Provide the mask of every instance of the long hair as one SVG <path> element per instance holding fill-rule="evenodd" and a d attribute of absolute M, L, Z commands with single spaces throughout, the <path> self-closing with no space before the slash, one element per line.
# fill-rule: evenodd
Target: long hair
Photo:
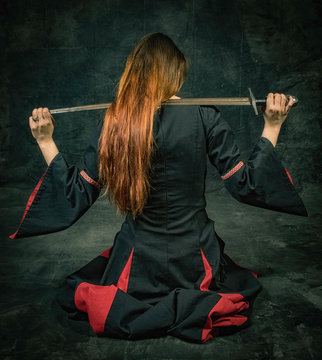
<path fill-rule="evenodd" d="M 102 184 L 106 184 L 106 189 L 103 195 L 107 194 L 111 202 L 115 204 L 118 210 L 123 214 L 131 213 L 134 218 L 141 213 L 148 198 L 150 186 L 149 179 L 150 162 L 154 144 L 153 133 L 153 120 L 155 112 L 162 102 L 168 99 L 179 91 L 184 81 L 188 67 L 186 58 L 169 37 L 160 33 L 153 33 L 145 36 L 135 45 L 127 59 L 126 65 L 120 80 L 115 100 L 106 112 L 103 126 L 99 141 L 99 180 Z"/>

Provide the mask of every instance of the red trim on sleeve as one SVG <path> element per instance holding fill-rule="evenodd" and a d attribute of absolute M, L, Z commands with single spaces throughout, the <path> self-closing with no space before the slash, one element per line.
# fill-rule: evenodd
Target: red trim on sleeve
<path fill-rule="evenodd" d="M 214 336 L 218 335 L 219 331 L 219 327 L 236 326 L 240 326 L 248 320 L 247 316 L 242 315 L 238 314 L 244 310 L 249 308 L 249 303 L 241 294 L 235 293 L 232 294 L 218 293 L 221 297 L 214 307 L 213 307 L 209 313 L 202 331 L 202 342 L 206 342 Z"/>
<path fill-rule="evenodd" d="M 113 246 L 112 246 L 99 255 L 100 256 L 104 257 L 108 259 L 109 259 L 111 250 L 112 250 Z"/>
<path fill-rule="evenodd" d="M 132 261 L 133 256 L 134 248 L 133 248 L 128 260 L 118 280 L 117 284 L 117 288 L 118 288 L 126 293 L 127 292 L 129 279 Z"/>
<path fill-rule="evenodd" d="M 9 236 L 9 238 L 14 239 L 19 231 L 20 228 L 31 206 L 36 196 L 48 169 L 48 167 L 37 184 L 30 196 L 27 202 L 25 210 L 23 216 L 19 225 L 18 228 L 15 233 Z"/>
<path fill-rule="evenodd" d="M 222 180 L 225 180 L 229 178 L 237 172 L 244 164 L 241 160 L 236 166 L 229 171 L 229 172 L 222 176 L 221 177 Z"/>
<path fill-rule="evenodd" d="M 94 186 L 99 190 L 103 187 L 99 184 L 99 183 L 94 180 L 89 176 L 88 176 L 84 170 L 83 169 L 80 173 L 81 176 L 88 182 Z"/>
<path fill-rule="evenodd" d="M 96 334 L 103 334 L 106 320 L 109 313 L 117 291 L 118 289 L 114 285 L 106 286 L 95 285 L 84 282 L 80 283 L 75 292 L 74 299 L 75 305 L 80 311 L 87 312 L 90 324 Z"/>
<path fill-rule="evenodd" d="M 203 291 L 209 291 L 209 287 L 211 283 L 212 279 L 212 269 L 205 256 L 202 249 L 200 249 L 204 266 L 205 272 L 205 276 L 203 280 L 200 285 L 200 290 Z"/>
<path fill-rule="evenodd" d="M 286 168 L 284 168 L 285 171 L 292 185 L 294 185 L 293 181 L 290 174 Z"/>

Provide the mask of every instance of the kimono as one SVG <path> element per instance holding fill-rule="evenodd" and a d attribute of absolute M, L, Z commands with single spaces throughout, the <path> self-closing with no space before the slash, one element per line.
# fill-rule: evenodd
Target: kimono
<path fill-rule="evenodd" d="M 254 301 L 261 289 L 256 273 L 235 263 L 224 251 L 225 244 L 215 231 L 213 222 L 206 214 L 205 183 L 208 157 L 212 165 L 216 167 L 229 193 L 240 202 L 285 213 L 307 216 L 305 206 L 295 190 L 290 176 L 278 158 L 272 144 L 268 139 L 260 137 L 247 162 L 241 161 L 239 150 L 230 127 L 222 118 L 218 108 L 211 106 L 164 106 L 155 115 L 153 127 L 155 143 L 151 164 L 150 179 L 151 186 L 148 200 L 141 215 L 135 218 L 128 214 L 114 240 L 113 246 L 102 253 L 86 265 L 66 278 L 66 285 L 58 297 L 59 302 L 72 318 L 87 320 L 96 334 L 117 338 L 138 339 L 171 335 L 187 341 L 203 343 L 215 336 L 233 333 L 249 325 Z M 84 154 L 85 169 L 81 170 L 67 164 L 61 153 L 57 154 L 36 186 L 29 199 L 19 228 L 10 238 L 17 238 L 50 233 L 69 227 L 86 212 L 99 196 L 102 185 L 98 182 L 97 145 L 101 127 L 100 123 Z"/>

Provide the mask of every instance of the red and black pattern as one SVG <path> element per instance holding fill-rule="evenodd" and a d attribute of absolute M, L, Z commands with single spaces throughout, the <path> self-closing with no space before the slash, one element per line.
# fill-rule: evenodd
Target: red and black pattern
<path fill-rule="evenodd" d="M 102 274 L 108 269 L 109 255 L 113 255 L 113 248 L 109 248 L 81 270 L 68 277 L 67 281 L 74 291 L 74 297 L 75 311 L 87 312 L 89 323 L 96 334 L 119 338 L 136 339 L 159 336 L 172 335 L 194 342 L 205 342 L 215 336 L 222 334 L 232 333 L 248 325 L 252 301 L 260 291 L 261 287 L 251 271 L 242 268 L 237 265 L 226 255 L 226 263 L 229 259 L 231 267 L 227 268 L 227 284 L 239 289 L 239 293 L 224 286 L 221 292 L 209 289 L 210 285 L 215 283 L 212 277 L 212 270 L 201 249 L 201 256 L 205 265 L 204 276 L 200 286 L 200 290 L 195 288 L 185 289 L 178 288 L 171 291 L 157 302 L 145 301 L 133 296 L 133 291 L 136 287 L 133 279 L 128 292 L 132 260 L 135 255 L 135 249 L 133 249 L 121 272 L 116 285 L 101 284 Z M 82 281 L 86 273 L 97 274 L 97 279 L 89 279 Z M 64 301 L 69 301 L 69 295 L 65 298 L 61 293 L 60 302 L 64 308 Z M 104 260 L 104 271 L 97 271 Z M 248 285 L 243 289 L 241 284 Z M 236 270 L 240 276 L 236 278 Z"/>
<path fill-rule="evenodd" d="M 154 121 L 154 136 L 157 146 L 153 154 L 150 177 L 151 190 L 142 214 L 135 219 L 129 214 L 116 235 L 112 246 L 83 267 L 67 277 L 65 286 L 58 295 L 59 304 L 74 318 L 88 320 L 96 334 L 117 338 L 136 339 L 169 335 L 193 342 L 205 342 L 215 336 L 232 333 L 249 325 L 254 300 L 262 288 L 255 272 L 234 262 L 224 251 L 225 244 L 215 231 L 213 222 L 206 213 L 205 188 L 207 156 L 222 178 L 227 189 L 237 200 L 258 207 L 305 216 L 306 210 L 281 162 L 277 157 L 273 146 L 266 138 L 260 138 L 246 163 L 241 161 L 238 148 L 228 124 L 222 119 L 218 110 L 213 107 L 171 107 L 163 106 Z M 85 168 L 81 171 L 74 166 L 69 166 L 61 154 L 56 156 L 31 195 L 18 230 L 10 237 L 15 238 L 48 233 L 64 229 L 70 226 L 81 217 L 98 198 L 101 186 L 98 181 L 97 156 L 97 142 L 101 129 L 100 125 L 85 152 L 84 158 Z"/>

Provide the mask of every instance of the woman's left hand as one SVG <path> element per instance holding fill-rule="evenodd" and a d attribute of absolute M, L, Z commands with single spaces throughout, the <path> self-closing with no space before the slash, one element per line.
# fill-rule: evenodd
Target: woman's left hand
<path fill-rule="evenodd" d="M 33 136 L 36 140 L 38 144 L 47 142 L 52 140 L 53 130 L 54 132 L 55 121 L 47 108 L 35 108 L 32 112 L 32 116 L 29 117 L 29 125 Z"/>
<path fill-rule="evenodd" d="M 29 125 L 33 136 L 36 140 L 41 151 L 48 166 L 54 158 L 59 152 L 59 151 L 52 137 L 54 129 L 55 123 L 54 119 L 49 112 L 48 108 L 39 108 L 33 110 L 32 114 L 29 118 Z"/>

